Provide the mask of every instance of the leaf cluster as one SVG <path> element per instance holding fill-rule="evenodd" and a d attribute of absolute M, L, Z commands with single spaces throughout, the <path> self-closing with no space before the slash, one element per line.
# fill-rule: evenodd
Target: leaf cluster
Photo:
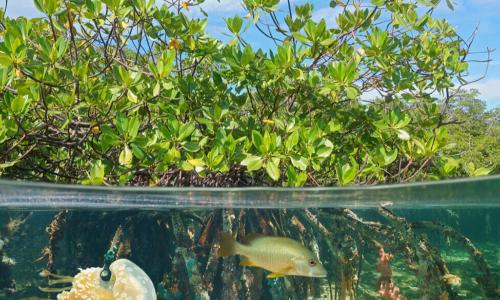
<path fill-rule="evenodd" d="M 236 16 L 225 21 L 234 38 L 226 44 L 205 33 L 208 18 L 192 18 L 188 12 L 197 9 L 201 1 L 169 1 L 158 7 L 153 0 L 35 0 L 36 7 L 47 16 L 43 18 L 4 18 L 1 24 L 0 59 L 0 173 L 8 177 L 94 184 L 130 184 L 140 174 L 146 174 L 150 185 L 161 184 L 165 175 L 180 171 L 201 177 L 227 173 L 242 166 L 261 184 L 293 186 L 389 182 L 455 176 L 458 171 L 442 171 L 440 165 L 448 145 L 443 118 L 449 101 L 443 102 L 437 95 L 444 95 L 462 81 L 467 68 L 468 47 L 447 22 L 433 17 L 432 12 L 438 1 L 377 1 L 356 5 L 344 5 L 332 29 L 325 20 L 313 21 L 313 4 L 296 5 L 285 17 L 276 12 L 278 0 L 243 0 L 248 18 Z M 262 31 L 277 46 L 268 52 L 255 48 L 243 38 L 249 28 Z M 272 18 L 274 25 L 263 31 L 263 18 Z M 380 96 L 377 101 L 362 101 L 373 92 Z M 418 14 L 419 7 L 428 7 L 428 13 Z"/>

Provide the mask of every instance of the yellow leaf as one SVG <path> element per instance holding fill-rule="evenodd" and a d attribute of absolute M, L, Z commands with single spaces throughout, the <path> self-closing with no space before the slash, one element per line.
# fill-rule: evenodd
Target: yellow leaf
<path fill-rule="evenodd" d="M 91 129 L 91 132 L 95 135 L 99 134 L 100 132 L 100 127 L 98 125 L 94 125 Z"/>
<path fill-rule="evenodd" d="M 189 164 L 190 164 L 196 167 L 201 167 L 205 165 L 204 162 L 198 159 L 191 159 L 187 160 Z"/>
<path fill-rule="evenodd" d="M 180 42 L 177 39 L 173 38 L 169 41 L 169 49 L 180 50 L 181 46 Z"/>

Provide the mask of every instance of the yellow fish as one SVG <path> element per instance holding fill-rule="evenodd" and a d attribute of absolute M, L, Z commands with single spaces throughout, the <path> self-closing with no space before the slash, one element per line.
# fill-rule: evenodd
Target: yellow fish
<path fill-rule="evenodd" d="M 262 268 L 272 272 L 266 278 L 273 278 L 291 275 L 311 277 L 326 277 L 327 273 L 325 269 L 313 253 L 297 241 L 284 237 L 266 236 L 259 234 L 250 234 L 246 236 L 244 243 L 240 243 L 234 240 L 230 234 L 222 232 L 220 234 L 220 243 L 219 256 L 227 256 L 238 255 L 242 256 L 240 265 L 245 266 L 253 266 Z"/>

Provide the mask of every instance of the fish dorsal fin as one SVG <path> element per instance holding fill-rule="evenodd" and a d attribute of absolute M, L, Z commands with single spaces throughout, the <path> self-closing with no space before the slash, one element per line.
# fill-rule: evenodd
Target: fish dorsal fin
<path fill-rule="evenodd" d="M 253 241 L 257 239 L 265 236 L 265 235 L 258 233 L 250 233 L 246 235 L 242 240 L 243 243 L 248 245 L 252 243 Z"/>

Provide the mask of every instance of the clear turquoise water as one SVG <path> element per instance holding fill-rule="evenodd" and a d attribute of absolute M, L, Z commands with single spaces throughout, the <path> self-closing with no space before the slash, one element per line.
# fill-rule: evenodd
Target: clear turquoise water
<path fill-rule="evenodd" d="M 383 274 L 377 270 L 380 246 L 395 257 L 389 263 L 392 272 L 391 281 L 406 299 L 438 299 L 447 295 L 448 299 L 498 299 L 500 276 L 500 176 L 476 179 L 390 186 L 310 189 L 293 189 L 249 188 L 245 189 L 105 188 L 53 185 L 0 181 L 0 299 L 56 299 L 57 293 L 42 292 L 39 288 L 69 286 L 62 284 L 50 285 L 48 279 L 39 275 L 47 267 L 52 273 L 73 276 L 82 268 L 103 266 L 103 256 L 113 243 L 119 246 L 117 256 L 131 260 L 148 274 L 156 288 L 158 299 L 361 299 L 388 299 L 379 295 L 378 281 Z M 239 240 L 249 233 L 256 232 L 293 238 L 314 251 L 328 271 L 327 278 L 310 278 L 295 276 L 267 279 L 268 271 L 257 268 L 239 266 L 239 257 L 220 258 L 216 256 L 219 231 L 231 232 Z M 460 278 L 460 285 L 448 280 L 450 273 Z"/>

